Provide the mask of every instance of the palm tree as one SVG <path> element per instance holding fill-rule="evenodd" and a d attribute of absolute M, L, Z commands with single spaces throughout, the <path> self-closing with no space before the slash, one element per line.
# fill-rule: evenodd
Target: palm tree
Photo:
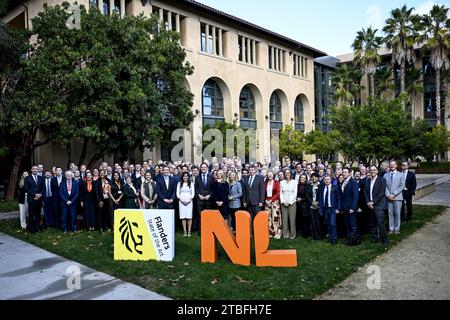
<path fill-rule="evenodd" d="M 429 52 L 430 62 L 436 73 L 436 95 L 437 117 L 437 125 L 441 124 L 442 117 L 441 86 L 442 73 L 446 70 L 450 69 L 450 62 L 449 58 L 450 52 L 450 36 L 449 32 L 450 28 L 450 20 L 448 17 L 449 8 L 444 6 L 434 5 L 429 14 L 426 14 L 421 17 L 419 26 L 421 33 L 421 40 L 424 44 L 424 49 Z M 444 120 L 445 118 L 445 102 L 444 104 Z"/>
<path fill-rule="evenodd" d="M 421 69 L 418 69 L 414 67 L 410 67 L 412 68 L 407 68 L 405 75 L 405 90 L 409 97 L 409 105 L 411 109 L 409 113 L 414 120 L 415 112 L 415 100 L 418 93 L 423 91 L 422 76 L 423 73 Z"/>
<path fill-rule="evenodd" d="M 386 24 L 382 31 L 386 34 L 383 40 L 387 47 L 392 50 L 392 65 L 398 64 L 400 67 L 400 94 L 404 94 L 406 92 L 405 85 L 405 80 L 406 64 L 414 64 L 416 58 L 414 48 L 414 46 L 418 39 L 419 33 L 417 29 L 418 16 L 412 14 L 414 8 L 408 8 L 405 4 L 402 8 L 398 8 L 391 11 L 391 16 L 386 20 Z"/>
<path fill-rule="evenodd" d="M 385 93 L 391 90 L 394 90 L 393 79 L 393 70 L 392 68 L 385 65 L 378 67 L 376 72 L 374 76 L 375 77 L 376 87 L 376 92 L 377 96 L 381 96 L 383 99 Z"/>
<path fill-rule="evenodd" d="M 362 75 L 360 71 L 355 69 L 350 65 L 346 64 L 342 64 L 333 72 L 332 77 L 332 81 L 336 89 L 335 92 L 335 97 L 337 101 L 337 105 L 340 106 L 348 104 L 354 105 L 359 93 L 361 89 L 361 85 L 360 84 Z"/>
<path fill-rule="evenodd" d="M 375 85 L 374 74 L 375 74 L 377 65 L 381 62 L 381 58 L 377 50 L 381 47 L 382 39 L 381 37 L 376 36 L 378 29 L 373 30 L 371 26 L 367 30 L 363 29 L 357 33 L 357 36 L 352 46 L 354 50 L 355 55 L 354 60 L 355 65 L 360 65 L 364 73 L 368 76 L 370 85 L 370 96 L 375 96 Z"/>

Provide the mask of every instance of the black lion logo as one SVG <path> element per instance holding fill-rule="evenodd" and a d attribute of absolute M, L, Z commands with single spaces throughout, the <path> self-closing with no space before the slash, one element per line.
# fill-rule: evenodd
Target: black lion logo
<path fill-rule="evenodd" d="M 141 255 L 143 254 L 142 250 L 139 250 L 138 247 L 142 247 L 143 243 L 143 236 L 141 235 L 136 235 L 136 238 L 133 231 L 133 227 L 138 228 L 138 224 L 136 222 L 130 223 L 124 216 L 120 222 L 120 226 L 119 231 L 121 235 L 122 244 L 126 246 L 127 250 L 131 253 L 133 253 L 133 251 L 131 247 L 130 246 L 130 241 L 131 241 L 135 251 L 139 254 Z M 137 240 L 138 238 L 139 242 Z"/>

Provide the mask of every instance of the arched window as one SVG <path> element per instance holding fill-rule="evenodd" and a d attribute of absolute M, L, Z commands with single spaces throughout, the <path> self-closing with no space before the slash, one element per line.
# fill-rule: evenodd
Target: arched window
<path fill-rule="evenodd" d="M 271 129 L 275 130 L 280 129 L 282 129 L 282 107 L 280 98 L 278 93 L 274 92 L 271 97 L 270 100 L 270 113 Z"/>
<path fill-rule="evenodd" d="M 305 131 L 304 118 L 304 109 L 302 101 L 300 96 L 299 95 L 296 99 L 294 107 L 295 119 L 295 128 L 296 130 L 304 132 Z"/>
<path fill-rule="evenodd" d="M 203 117 L 203 126 L 209 124 L 212 128 L 217 121 L 224 120 L 224 105 L 223 96 L 220 88 L 216 81 L 212 80 L 208 80 L 205 84 L 202 91 Z"/>
<path fill-rule="evenodd" d="M 245 86 L 242 90 L 240 94 L 239 102 L 240 110 L 240 126 L 245 129 L 256 129 L 257 127 L 256 114 L 256 110 L 255 99 L 253 94 L 248 86 Z"/>

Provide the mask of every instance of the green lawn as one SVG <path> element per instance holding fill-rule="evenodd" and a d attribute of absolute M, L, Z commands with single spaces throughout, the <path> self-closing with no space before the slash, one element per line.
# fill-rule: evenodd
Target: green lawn
<path fill-rule="evenodd" d="M 171 263 L 145 262 L 114 262 L 113 257 L 113 237 L 111 233 L 102 234 L 85 232 L 73 235 L 63 235 L 59 231 L 49 230 L 37 235 L 31 235 L 21 231 L 18 220 L 12 221 L 0 221 L 0 231 L 14 236 L 62 256 L 79 262 L 90 267 L 175 299 L 272 299 L 276 300 L 289 299 L 311 299 L 333 287 L 361 267 L 388 250 L 380 244 L 370 244 L 367 237 L 360 247 L 348 247 L 343 244 L 332 246 L 324 241 L 318 242 L 298 238 L 294 241 L 282 240 L 271 240 L 271 249 L 297 249 L 299 261 L 298 268 L 258 268 L 253 265 L 249 268 L 232 265 L 221 249 L 219 253 L 219 263 L 213 265 L 200 263 L 200 238 L 196 235 L 191 238 L 184 238 L 178 233 L 176 237 L 176 259 Z M 415 206 L 415 222 L 403 225 L 401 235 L 392 236 L 390 248 L 419 229 L 446 209 L 440 206 Z"/>

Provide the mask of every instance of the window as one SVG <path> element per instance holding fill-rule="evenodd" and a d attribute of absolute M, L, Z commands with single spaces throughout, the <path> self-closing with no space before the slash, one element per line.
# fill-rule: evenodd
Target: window
<path fill-rule="evenodd" d="M 104 1 L 103 4 L 103 14 L 109 16 L 109 1 Z"/>
<path fill-rule="evenodd" d="M 224 30 L 220 28 L 204 23 L 201 23 L 201 32 L 200 36 L 201 42 L 201 51 L 207 53 L 220 56 L 223 56 L 224 40 Z"/>
<path fill-rule="evenodd" d="M 295 102 L 294 108 L 295 118 L 295 128 L 296 130 L 304 132 L 305 131 L 304 118 L 304 109 L 302 101 L 300 96 L 298 96 Z"/>
<path fill-rule="evenodd" d="M 240 98 L 239 102 L 240 108 L 240 126 L 245 129 L 257 129 L 256 112 L 256 106 L 254 96 L 249 87 L 245 86 L 242 90 L 240 94 Z"/>
<path fill-rule="evenodd" d="M 238 61 L 246 63 L 256 65 L 257 63 L 257 47 L 259 42 L 256 42 L 258 41 L 243 36 L 239 36 L 238 39 L 238 49 L 239 47 L 238 56 Z"/>
<path fill-rule="evenodd" d="M 223 96 L 219 86 L 216 82 L 212 80 L 208 80 L 205 84 L 202 91 L 203 117 L 203 125 L 209 124 L 210 126 L 214 126 L 215 122 L 219 120 L 224 120 L 224 105 Z"/>
<path fill-rule="evenodd" d="M 274 92 L 271 97 L 270 100 L 270 113 L 271 129 L 275 130 L 277 129 L 281 129 L 282 127 L 282 110 L 281 101 L 278 93 Z"/>
<path fill-rule="evenodd" d="M 307 78 L 308 60 L 308 58 L 295 54 L 293 54 L 293 72 L 294 76 L 302 77 L 303 78 Z"/>
<path fill-rule="evenodd" d="M 96 8 L 97 6 L 98 8 L 98 0 L 89 0 L 90 7 Z"/>
<path fill-rule="evenodd" d="M 268 48 L 269 64 L 269 69 L 281 72 L 285 72 L 285 59 L 286 51 L 279 48 L 273 46 L 269 46 Z"/>
<path fill-rule="evenodd" d="M 113 13 L 120 15 L 121 14 L 120 1 L 121 0 L 114 0 L 114 4 Z"/>
<path fill-rule="evenodd" d="M 175 12 L 154 6 L 152 6 L 152 13 L 157 16 L 158 16 L 160 21 L 164 23 L 163 24 L 166 30 L 170 30 L 178 32 L 180 32 L 181 28 L 181 20 L 185 18 L 179 14 Z"/>

